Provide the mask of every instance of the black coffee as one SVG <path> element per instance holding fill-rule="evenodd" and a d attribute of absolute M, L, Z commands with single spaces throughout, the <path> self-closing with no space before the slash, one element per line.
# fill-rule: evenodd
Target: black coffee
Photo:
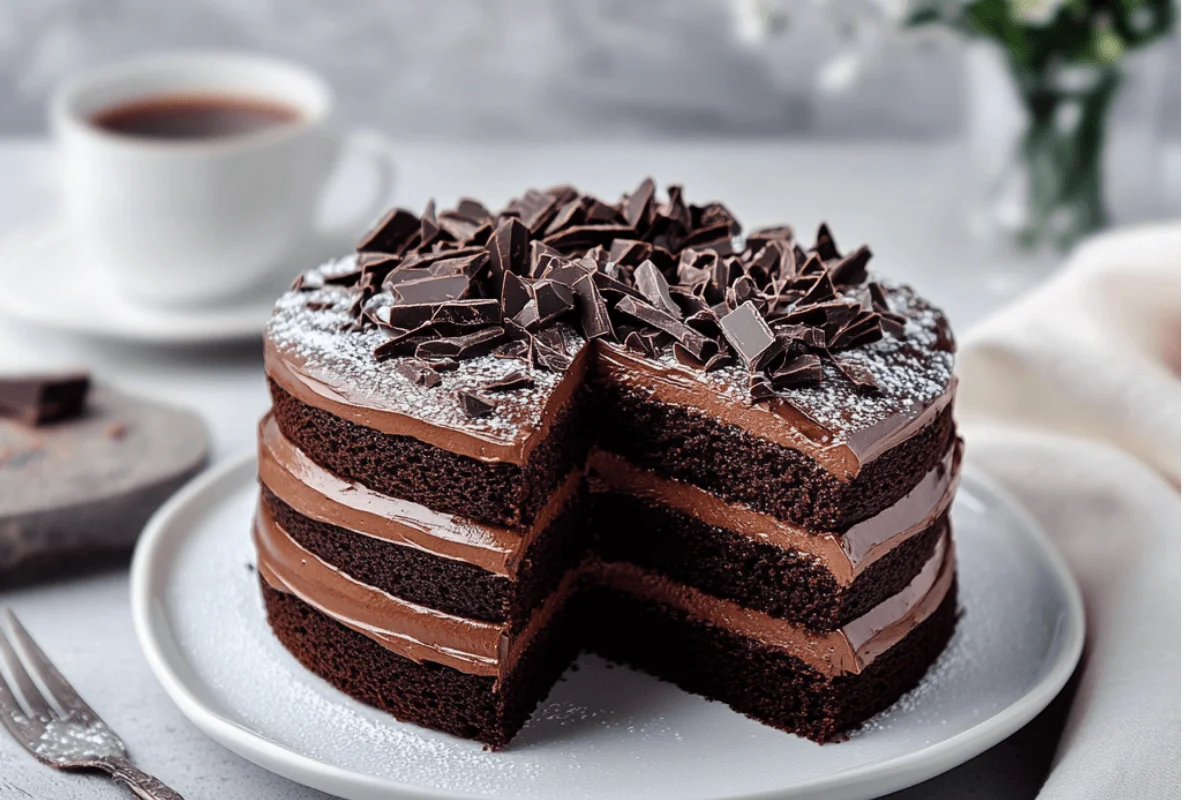
<path fill-rule="evenodd" d="M 136 137 L 179 140 L 224 138 L 258 132 L 264 129 L 295 122 L 301 117 L 300 112 L 284 104 L 268 100 L 221 95 L 165 95 L 126 102 L 95 113 L 91 123 L 109 132 Z"/>

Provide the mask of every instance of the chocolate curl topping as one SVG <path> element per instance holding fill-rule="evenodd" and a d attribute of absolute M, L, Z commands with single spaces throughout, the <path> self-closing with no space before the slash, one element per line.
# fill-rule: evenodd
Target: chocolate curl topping
<path fill-rule="evenodd" d="M 394 208 L 360 241 L 355 262 L 303 273 L 292 286 L 296 292 L 336 286 L 354 294 L 346 334 L 377 326 L 394 334 L 374 351 L 378 359 L 402 358 L 396 370 L 426 389 L 440 384 L 440 374 L 464 360 L 491 353 L 526 365 L 480 391 L 459 394 L 464 412 L 476 417 L 490 414 L 492 402 L 485 395 L 531 386 L 531 368 L 565 371 L 573 361 L 567 331 L 572 328 L 588 340 L 603 340 L 653 359 L 670 356 L 689 369 L 711 372 L 742 362 L 751 373 L 747 387 L 754 402 L 776 397 L 781 389 L 810 386 L 833 374 L 865 392 L 879 389 L 866 367 L 840 355 L 888 336 L 903 337 L 908 319 L 891 308 L 885 287 L 868 281 L 871 252 L 865 245 L 843 256 L 827 225 L 821 224 L 810 250 L 799 245 L 790 226 L 760 228 L 743 237 L 739 220 L 722 204 L 689 205 L 680 186 L 670 186 L 662 203 L 649 177 L 614 205 L 564 186 L 528 191 L 496 214 L 469 197 L 439 213 L 431 201 L 420 215 Z M 330 312 L 337 304 L 312 302 L 313 311 Z M 938 346 L 954 348 L 947 332 Z"/>

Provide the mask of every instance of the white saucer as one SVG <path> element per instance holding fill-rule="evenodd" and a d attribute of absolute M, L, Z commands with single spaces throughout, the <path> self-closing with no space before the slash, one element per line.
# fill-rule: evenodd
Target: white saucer
<path fill-rule="evenodd" d="M 954 510 L 964 616 L 949 647 L 920 686 L 844 743 L 822 746 L 779 732 L 650 677 L 587 656 L 559 683 L 506 753 L 484 752 L 478 744 L 406 724 L 349 699 L 306 671 L 275 640 L 264 620 L 249 529 L 257 489 L 254 459 L 249 456 L 212 468 L 175 496 L 149 523 L 138 546 L 132 570 L 132 610 L 139 641 L 156 676 L 176 704 L 204 732 L 239 755 L 292 780 L 347 798 L 664 798 L 864 798 L 898 790 L 955 767 L 1014 732 L 1040 712 L 1061 689 L 1079 658 L 1085 633 L 1081 597 L 1064 564 L 1024 512 L 988 481 L 967 470 Z"/>
<path fill-rule="evenodd" d="M 258 338 L 278 296 L 298 269 L 285 276 L 283 268 L 275 280 L 265 281 L 263 286 L 228 302 L 193 308 L 157 307 L 135 303 L 121 296 L 99 268 L 88 260 L 64 221 L 54 220 L 12 232 L 0 242 L 0 313 L 42 327 L 91 336 L 154 344 L 210 344 Z"/>

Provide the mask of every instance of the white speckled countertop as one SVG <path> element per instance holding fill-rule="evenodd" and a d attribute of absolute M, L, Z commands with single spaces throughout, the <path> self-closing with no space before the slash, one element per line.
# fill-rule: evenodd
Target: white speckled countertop
<path fill-rule="evenodd" d="M 494 204 L 528 187 L 571 181 L 600 195 L 615 196 L 653 172 L 661 183 L 684 182 L 693 199 L 723 199 L 749 225 L 788 221 L 804 232 L 826 218 L 844 241 L 869 241 L 881 268 L 898 280 L 909 281 L 945 309 L 960 332 L 993 306 L 1046 272 L 1048 265 L 975 248 L 960 225 L 962 153 L 952 145 L 852 145 L 773 143 L 604 143 L 562 145 L 397 145 L 403 175 L 398 202 L 419 208 L 431 193 L 443 202 L 467 193 Z M 324 796 L 270 774 L 213 744 L 184 718 L 154 680 L 135 641 L 128 607 L 127 572 L 115 570 L 0 592 L 0 606 L 11 606 L 81 693 L 124 738 L 138 764 L 190 798 L 258 798 L 286 800 Z M 268 403 L 257 342 L 217 349 L 166 350 L 86 342 L 0 320 L 0 368 L 9 363 L 86 364 L 102 379 L 126 389 L 195 409 L 208 421 L 216 461 L 251 449 L 256 422 Z M 1017 798 L 1034 796 L 1053 751 L 1055 705 L 1038 721 L 997 748 L 942 777 L 892 798 Z M 0 139 L 0 234 L 50 214 L 54 207 L 54 162 L 44 142 Z M 58 773 L 39 764 L 0 734 L 0 797 L 69 800 L 128 796 L 99 777 Z M 352 205 L 357 184 L 352 173 L 335 189 L 332 205 Z"/>

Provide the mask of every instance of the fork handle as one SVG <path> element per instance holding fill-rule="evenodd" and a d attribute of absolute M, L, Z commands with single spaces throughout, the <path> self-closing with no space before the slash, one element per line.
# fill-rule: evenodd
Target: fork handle
<path fill-rule="evenodd" d="M 128 786 L 137 797 L 143 800 L 184 800 L 182 796 L 154 777 L 136 767 L 132 762 L 125 758 L 111 758 L 105 760 L 105 764 L 113 779 Z"/>

